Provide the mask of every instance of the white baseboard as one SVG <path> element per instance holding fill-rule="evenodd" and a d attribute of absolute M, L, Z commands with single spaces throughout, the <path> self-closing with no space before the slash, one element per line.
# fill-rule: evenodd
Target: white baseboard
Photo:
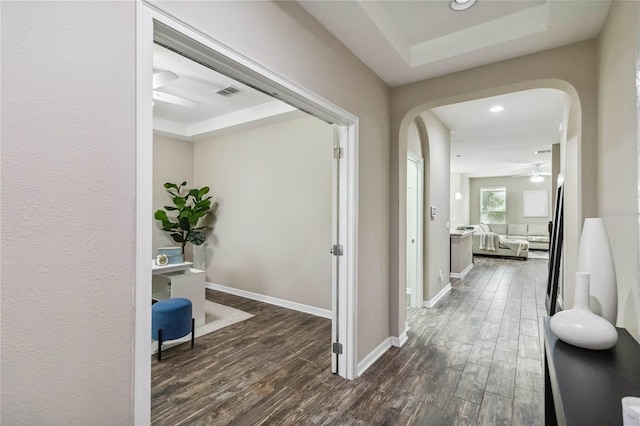
<path fill-rule="evenodd" d="M 373 364 L 389 349 L 393 346 L 401 348 L 408 340 L 407 331 L 409 330 L 408 323 L 406 323 L 404 332 L 399 337 L 391 336 L 386 339 L 381 343 L 358 364 L 358 376 L 362 375 Z"/>
<path fill-rule="evenodd" d="M 451 278 L 458 278 L 463 279 L 469 272 L 473 267 L 474 265 L 475 264 L 471 263 L 460 273 L 457 273 L 451 272 L 450 275 Z"/>
<path fill-rule="evenodd" d="M 400 348 L 407 342 L 408 338 L 407 332 L 409 328 L 406 326 L 404 331 L 399 337 L 391 336 L 390 338 L 390 342 L 392 346 Z"/>
<path fill-rule="evenodd" d="M 393 338 L 389 337 L 382 342 L 360 362 L 358 364 L 358 376 L 361 376 L 365 372 L 392 346 L 391 339 Z"/>
<path fill-rule="evenodd" d="M 437 304 L 439 300 L 445 296 L 451 289 L 451 284 L 449 283 L 441 290 L 440 290 L 436 296 L 431 299 L 427 301 L 424 301 L 424 306 L 428 308 L 432 308 Z"/>
<path fill-rule="evenodd" d="M 334 318 L 331 310 L 316 307 L 299 303 L 277 298 L 230 287 L 219 284 L 206 282 L 204 287 L 211 289 L 262 302 L 294 310 L 329 319 Z"/>

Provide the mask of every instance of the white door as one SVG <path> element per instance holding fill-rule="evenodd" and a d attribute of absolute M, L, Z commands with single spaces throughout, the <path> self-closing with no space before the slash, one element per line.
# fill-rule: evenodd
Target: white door
<path fill-rule="evenodd" d="M 407 215 L 406 222 L 407 226 L 406 233 L 406 289 L 409 301 L 406 306 L 417 307 L 423 307 L 422 297 L 423 291 L 422 281 L 423 223 L 422 203 L 423 197 L 423 184 L 422 180 L 423 176 L 423 165 L 422 158 L 413 155 L 409 155 L 407 165 Z"/>

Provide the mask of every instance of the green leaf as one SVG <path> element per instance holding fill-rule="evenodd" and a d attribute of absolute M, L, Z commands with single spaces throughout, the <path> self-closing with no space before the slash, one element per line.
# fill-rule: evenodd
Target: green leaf
<path fill-rule="evenodd" d="M 182 197 L 176 196 L 178 197 L 174 197 L 173 200 L 174 204 L 176 205 L 178 209 L 182 209 L 185 207 L 186 203 L 186 199 L 183 197 Z"/>
<path fill-rule="evenodd" d="M 177 190 L 179 189 L 177 185 L 169 182 L 168 182 L 164 184 L 164 188 L 169 189 L 169 188 L 173 188 Z"/>
<path fill-rule="evenodd" d="M 187 184 L 186 180 L 185 182 L 184 180 L 180 185 L 180 187 L 186 186 Z"/>
<path fill-rule="evenodd" d="M 201 231 L 196 231 L 192 230 L 187 236 L 187 240 L 195 245 L 200 245 L 204 243 L 206 239 L 206 235 Z"/>
<path fill-rule="evenodd" d="M 184 239 L 182 235 L 183 234 L 176 233 L 172 233 L 171 236 L 175 242 L 181 243 L 185 240 Z"/>
<path fill-rule="evenodd" d="M 210 188 L 206 186 L 199 190 L 199 198 L 200 198 L 209 192 Z"/>
<path fill-rule="evenodd" d="M 181 230 L 182 229 L 188 231 L 191 229 L 191 224 L 189 219 L 185 217 L 182 217 L 179 222 Z"/>
<path fill-rule="evenodd" d="M 168 221 L 168 218 L 165 211 L 161 210 L 157 210 L 154 215 L 154 218 L 157 220 L 164 221 Z"/>
<path fill-rule="evenodd" d="M 178 210 L 178 208 L 170 206 L 164 206 L 164 208 L 168 211 L 174 211 Z"/>
<path fill-rule="evenodd" d="M 210 206 L 210 202 L 207 198 L 207 200 L 202 200 L 197 202 L 194 206 L 194 208 L 199 209 L 208 209 Z"/>
<path fill-rule="evenodd" d="M 199 194 L 199 190 L 197 189 L 192 189 L 188 192 L 188 196 L 189 195 L 197 199 L 198 199 Z"/>

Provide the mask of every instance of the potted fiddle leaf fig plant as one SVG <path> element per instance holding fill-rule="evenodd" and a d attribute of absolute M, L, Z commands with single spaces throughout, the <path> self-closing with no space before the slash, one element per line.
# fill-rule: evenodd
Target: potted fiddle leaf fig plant
<path fill-rule="evenodd" d="M 157 210 L 154 215 L 155 219 L 161 222 L 163 231 L 168 232 L 174 241 L 181 244 L 181 252 L 184 257 L 185 245 L 189 242 L 195 245 L 200 245 L 204 243 L 206 239 L 205 230 L 208 226 L 198 226 L 199 221 L 211 213 L 211 196 L 206 196 L 209 192 L 210 188 L 206 186 L 201 188 L 197 188 L 186 190 L 187 182 L 183 182 L 179 185 L 167 182 L 163 185 L 167 191 L 172 197 L 173 206 L 164 206 L 164 210 L 162 209 Z M 170 218 L 167 212 L 172 215 L 176 215 L 175 218 Z"/>

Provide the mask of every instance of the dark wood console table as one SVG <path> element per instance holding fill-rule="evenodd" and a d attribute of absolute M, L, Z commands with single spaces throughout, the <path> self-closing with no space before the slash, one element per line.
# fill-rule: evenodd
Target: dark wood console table
<path fill-rule="evenodd" d="M 625 329 L 618 328 L 618 341 L 612 349 L 601 351 L 587 350 L 570 345 L 558 339 L 550 330 L 550 317 L 544 317 L 545 337 L 545 425 L 577 425 L 581 426 L 592 425 L 622 425 L 622 415 L 621 398 L 625 396 L 640 396 L 640 346 Z"/>

